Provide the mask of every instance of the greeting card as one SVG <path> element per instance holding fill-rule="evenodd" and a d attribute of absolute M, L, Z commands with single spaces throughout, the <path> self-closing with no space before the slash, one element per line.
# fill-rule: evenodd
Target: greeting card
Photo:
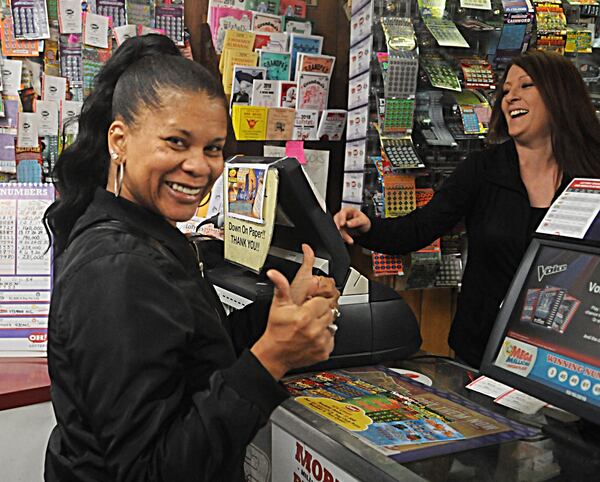
<path fill-rule="evenodd" d="M 298 91 L 297 108 L 304 110 L 314 110 L 321 111 L 327 108 L 328 100 L 330 77 L 327 75 L 312 73 L 300 73 L 298 77 Z"/>

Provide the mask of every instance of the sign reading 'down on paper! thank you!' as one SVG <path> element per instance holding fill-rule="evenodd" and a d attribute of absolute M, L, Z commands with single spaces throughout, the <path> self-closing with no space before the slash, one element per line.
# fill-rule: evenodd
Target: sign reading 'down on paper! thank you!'
<path fill-rule="evenodd" d="M 269 250 L 273 231 L 277 198 L 278 174 L 276 169 L 270 169 L 268 164 L 227 163 L 224 170 L 225 229 L 224 242 L 224 257 L 229 261 L 259 272 L 264 264 Z"/>

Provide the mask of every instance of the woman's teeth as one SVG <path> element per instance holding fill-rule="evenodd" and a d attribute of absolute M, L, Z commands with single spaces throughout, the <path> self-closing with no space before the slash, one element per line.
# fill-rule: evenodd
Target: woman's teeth
<path fill-rule="evenodd" d="M 510 114 L 511 118 L 514 118 L 528 113 L 528 110 L 522 109 L 516 109 L 518 110 L 511 111 Z"/>
<path fill-rule="evenodd" d="M 166 183 L 174 190 L 183 193 L 187 195 L 196 195 L 200 193 L 201 192 L 201 188 L 190 188 L 177 183 L 172 182 L 168 182 L 170 183 Z"/>

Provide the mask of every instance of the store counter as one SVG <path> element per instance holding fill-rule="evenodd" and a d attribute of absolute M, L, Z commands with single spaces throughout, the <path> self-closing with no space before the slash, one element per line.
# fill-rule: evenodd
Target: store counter
<path fill-rule="evenodd" d="M 478 373 L 452 361 L 433 357 L 389 364 L 424 374 L 433 381 L 433 389 L 451 393 L 450 400 L 461 400 L 464 405 L 481 411 L 483 420 L 498 416 L 499 423 L 513 423 L 512 432 L 481 437 L 479 442 L 472 441 L 470 448 L 466 449 L 468 442 L 462 440 L 463 449 L 454 453 L 431 455 L 419 460 L 399 462 L 338 425 L 310 410 L 293 399 L 288 400 L 274 412 L 267 427 L 260 432 L 249 448 L 246 459 L 246 470 L 250 480 L 263 481 L 311 481 L 336 482 L 417 480 L 440 481 L 491 481 L 596 480 L 598 468 L 589 458 L 595 447 L 582 442 L 566 445 L 545 435 L 538 429 L 553 422 L 541 413 L 528 416 L 494 403 L 491 398 L 464 388 Z M 453 441 L 442 444 L 420 444 L 432 454 L 444 450 L 442 446 L 457 443 Z"/>
<path fill-rule="evenodd" d="M 50 382 L 47 365 L 47 359 L 38 357 L 34 358 L 27 358 L 0 358 L 0 410 L 9 409 L 44 402 L 50 401 Z"/>

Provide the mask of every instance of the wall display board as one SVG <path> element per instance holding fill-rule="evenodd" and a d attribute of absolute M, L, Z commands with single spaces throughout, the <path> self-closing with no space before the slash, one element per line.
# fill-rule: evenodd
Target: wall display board
<path fill-rule="evenodd" d="M 191 56 L 189 35 L 184 28 L 184 0 L 93 0 L 86 2 L 67 0 L 12 0 L 0 15 L 0 39 L 2 51 L 2 81 L 0 85 L 0 131 L 2 150 L 0 158 L 0 182 L 48 182 L 57 157 L 76 137 L 76 123 L 63 122 L 69 117 L 76 119 L 82 102 L 91 92 L 95 77 L 117 47 L 128 37 L 150 33 L 157 33 L 169 36 L 180 48 L 184 55 Z"/>
<path fill-rule="evenodd" d="M 329 122 L 331 115 L 328 110 L 331 80 L 337 57 L 323 53 L 323 36 L 313 31 L 311 22 L 306 19 L 306 1 L 281 2 L 278 9 L 266 2 L 246 2 L 242 4 L 226 5 L 220 0 L 211 0 L 208 6 L 209 21 L 215 50 L 220 56 L 220 69 L 224 89 L 233 104 L 240 104 L 231 113 L 234 126 L 239 126 L 256 117 L 256 107 L 265 107 L 264 116 L 274 118 L 278 114 L 270 111 L 282 108 L 294 109 L 299 113 L 303 111 L 313 111 L 317 112 L 316 125 L 327 125 L 327 132 L 320 135 L 316 132 L 306 135 L 297 129 L 264 130 L 258 137 L 245 128 L 235 128 L 236 141 L 259 140 L 341 140 L 346 124 L 338 122 L 335 127 Z M 266 69 L 266 79 L 247 76 L 240 80 L 236 75 L 241 67 Z M 245 90 L 253 93 L 244 96 L 244 102 L 238 102 L 240 83 Z M 265 80 L 269 87 L 269 95 L 253 95 L 257 92 L 265 92 Z"/>

